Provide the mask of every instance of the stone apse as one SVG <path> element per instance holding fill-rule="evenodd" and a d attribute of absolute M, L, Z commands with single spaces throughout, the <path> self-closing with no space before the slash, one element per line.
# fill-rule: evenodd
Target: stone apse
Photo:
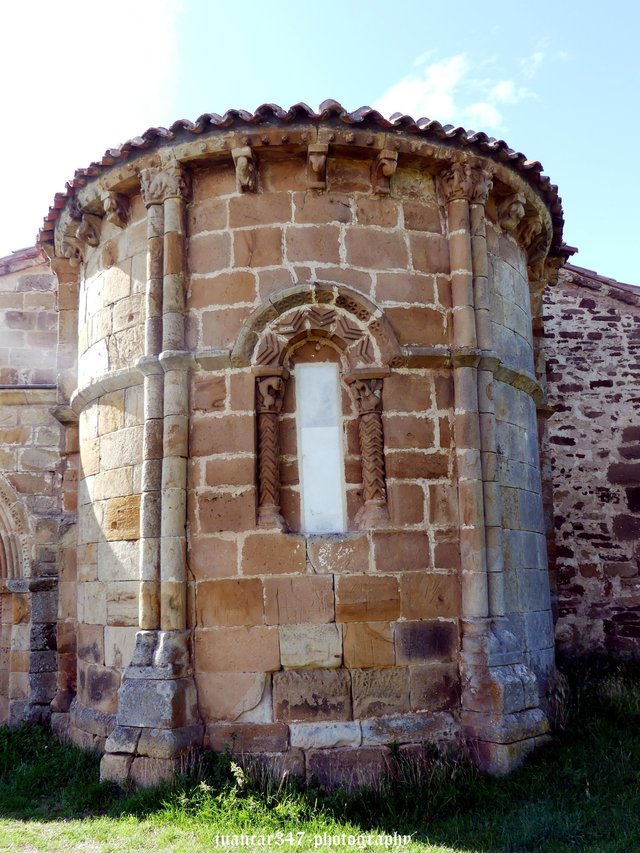
<path fill-rule="evenodd" d="M 388 767 L 395 749 L 414 756 L 422 743 L 466 743 L 482 768 L 506 772 L 547 735 L 542 697 L 555 663 L 538 442 L 547 410 L 535 337 L 544 285 L 555 278 L 565 258 L 560 199 L 539 165 L 486 136 L 403 117 L 390 122 L 367 108 L 351 114 L 327 101 L 317 115 L 304 105 L 213 115 L 145 133 L 78 173 L 52 208 L 40 236 L 62 294 L 55 415 L 62 435 L 63 481 L 73 494 L 77 472 L 77 524 L 72 505 L 59 543 L 58 664 L 50 694 L 53 727 L 79 744 L 102 750 L 102 777 L 146 784 L 170 774 L 193 747 L 259 756 L 269 769 L 331 784 L 367 782 Z M 34 706 L 25 679 L 19 708 Z M 3 615 L 2 638 L 19 630 Z"/>

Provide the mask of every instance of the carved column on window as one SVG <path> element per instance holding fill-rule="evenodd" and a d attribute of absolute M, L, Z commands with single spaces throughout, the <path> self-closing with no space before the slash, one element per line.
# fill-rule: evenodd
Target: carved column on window
<path fill-rule="evenodd" d="M 363 493 L 364 505 L 359 512 L 356 520 L 359 527 L 365 529 L 386 524 L 389 520 L 387 498 L 382 417 L 382 396 L 383 378 L 388 372 L 365 370 L 355 371 L 347 380 L 351 385 L 358 408 L 359 416 L 358 426 L 363 482 Z"/>
<path fill-rule="evenodd" d="M 258 446 L 258 513 L 257 522 L 259 527 L 284 529 L 285 525 L 280 510 L 280 461 L 279 416 L 282 407 L 286 380 L 289 373 L 283 369 L 266 368 L 264 372 L 256 373 L 256 403 Z"/>

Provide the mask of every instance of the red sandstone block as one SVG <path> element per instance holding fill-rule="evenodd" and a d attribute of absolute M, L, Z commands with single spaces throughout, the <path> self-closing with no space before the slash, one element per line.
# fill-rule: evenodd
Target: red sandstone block
<path fill-rule="evenodd" d="M 205 348 L 222 348 L 232 346 L 236 339 L 242 325 L 251 312 L 251 308 L 239 308 L 205 311 L 202 316 L 202 334 L 201 345 Z"/>
<path fill-rule="evenodd" d="M 223 409 L 225 404 L 226 394 L 225 376 L 211 376 L 195 374 L 193 378 L 192 392 L 190 401 L 192 411 L 203 411 L 208 412 Z"/>
<path fill-rule="evenodd" d="M 368 161 L 337 159 L 329 157 L 327 161 L 327 183 L 331 192 L 363 192 L 370 193 L 371 187 L 370 163 Z"/>
<path fill-rule="evenodd" d="M 378 300 L 385 303 L 392 302 L 426 304 L 435 303 L 435 294 L 434 277 L 415 273 L 403 272 L 399 273 L 382 273 L 377 276 L 376 295 Z"/>
<path fill-rule="evenodd" d="M 407 479 L 426 479 L 430 480 L 448 477 L 449 463 L 449 454 L 445 452 L 423 452 L 417 451 L 400 451 L 387 453 L 385 458 L 387 474 L 390 478 Z"/>
<path fill-rule="evenodd" d="M 197 495 L 196 502 L 200 533 L 214 533 L 228 531 L 238 531 L 250 529 L 255 526 L 255 493 L 252 489 L 239 493 L 232 493 L 203 492 Z"/>
<path fill-rule="evenodd" d="M 250 272 L 239 271 L 231 273 L 223 273 L 215 276 L 199 279 L 192 279 L 186 307 L 192 309 L 204 308 L 211 306 L 229 306 L 239 303 L 254 303 L 257 293 L 257 285 L 255 273 Z"/>
<path fill-rule="evenodd" d="M 435 203 L 427 204 L 405 200 L 403 203 L 404 219 L 404 226 L 407 231 L 424 231 L 438 234 L 442 234 L 442 227 L 439 209 Z"/>
<path fill-rule="evenodd" d="M 218 752 L 228 749 L 232 754 L 245 754 L 249 752 L 285 752 L 288 748 L 288 739 L 289 729 L 287 725 L 282 723 L 259 724 L 251 723 L 234 724 L 230 723 L 221 723 L 207 725 L 205 736 L 205 747 Z"/>
<path fill-rule="evenodd" d="M 412 711 L 441 711 L 455 708 L 459 705 L 460 697 L 460 681 L 457 664 L 453 663 L 431 663 L 433 664 L 413 666 L 409 668 L 410 676 L 410 702 Z"/>
<path fill-rule="evenodd" d="M 369 668 L 365 669 L 355 669 L 351 671 L 353 706 L 354 719 L 408 713 L 410 708 L 409 669 L 402 667 L 391 667 L 382 669 Z M 348 627 L 358 627 L 354 625 Z"/>
<path fill-rule="evenodd" d="M 202 416 L 191 420 L 190 451 L 193 456 L 207 456 L 215 454 L 244 452 L 253 453 L 255 449 L 255 432 L 253 415 L 234 415 L 215 417 Z"/>
<path fill-rule="evenodd" d="M 293 157 L 282 160 L 265 161 L 261 163 L 260 174 L 261 187 L 270 192 L 278 191 L 303 190 L 307 189 L 307 159 L 305 154 L 297 158 Z"/>
<path fill-rule="evenodd" d="M 348 622 L 344 624 L 343 635 L 343 645 L 344 665 L 350 669 L 377 667 L 395 667 L 395 651 L 393 637 L 393 628 L 389 622 Z"/>
<path fill-rule="evenodd" d="M 205 478 L 205 483 L 209 486 L 238 485 L 255 485 L 255 456 L 246 457 L 224 458 L 214 457 L 206 461 Z"/>
<path fill-rule="evenodd" d="M 192 536 L 188 553 L 189 567 L 196 580 L 207 580 L 211 578 L 224 578 L 237 574 L 237 547 L 235 539 L 222 539 L 218 536 Z"/>
<path fill-rule="evenodd" d="M 382 572 L 397 572 L 428 569 L 430 565 L 430 553 L 428 536 L 425 532 L 417 531 L 399 531 L 395 532 L 378 532 L 373 534 L 376 571 Z M 398 612 L 396 616 L 386 618 L 397 618 Z"/>
<path fill-rule="evenodd" d="M 255 378 L 250 372 L 242 371 L 231 372 L 229 378 L 230 400 L 230 406 L 233 411 L 254 411 L 255 393 Z"/>
<path fill-rule="evenodd" d="M 359 291 L 368 296 L 371 296 L 372 282 L 372 277 L 371 273 L 352 269 L 349 267 L 344 268 L 336 267 L 326 267 L 316 273 L 317 278 L 323 282 L 343 284 L 349 287 Z"/>
<path fill-rule="evenodd" d="M 333 537 L 314 537 L 308 541 L 308 560 L 315 574 L 328 574 L 366 573 L 369 569 L 369 541 L 366 533 L 354 536 L 341 537 L 337 540 Z"/>
<path fill-rule="evenodd" d="M 295 212 L 294 217 L 295 223 L 310 224 L 322 224 L 334 222 L 348 223 L 352 221 L 351 202 L 349 195 L 329 192 L 318 193 L 311 190 L 304 193 L 295 193 L 294 198 Z"/>
<path fill-rule="evenodd" d="M 328 789 L 342 788 L 356 790 L 363 787 L 377 788 L 384 777 L 392 773 L 394 765 L 391 752 L 387 747 L 362 747 L 358 749 L 330 749 L 311 750 L 307 753 L 308 769 L 308 779 L 313 784 L 319 784 Z"/>
<path fill-rule="evenodd" d="M 196 662 L 195 677 L 198 695 L 198 705 L 204 723 L 216 723 L 220 721 L 233 721 L 244 715 L 244 719 L 251 718 L 264 719 L 263 706 L 266 697 L 270 704 L 271 694 L 270 674 L 262 672 L 200 672 Z"/>
<path fill-rule="evenodd" d="M 443 417 L 438 419 L 439 427 L 439 446 L 442 448 L 451 448 L 453 436 L 452 433 L 452 428 L 449 417 Z"/>
<path fill-rule="evenodd" d="M 435 545 L 434 564 L 435 569 L 450 569 L 459 570 L 461 562 L 460 557 L 460 549 L 458 540 L 450 541 L 442 540 L 439 534 Z"/>
<path fill-rule="evenodd" d="M 374 269 L 406 269 L 408 265 L 408 254 L 404 234 L 398 231 L 393 232 L 373 231 L 365 228 L 357 228 L 351 227 L 345 235 L 345 244 L 347 255 L 347 263 L 353 266 Z"/>
<path fill-rule="evenodd" d="M 389 510 L 393 523 L 400 525 L 420 523 L 424 521 L 425 513 L 424 509 L 425 503 L 425 496 L 422 485 L 397 481 L 388 484 L 388 490 Z"/>
<path fill-rule="evenodd" d="M 234 231 L 234 262 L 236 267 L 253 267 L 251 268 L 282 265 L 282 228 L 257 228 L 249 231 Z"/>
<path fill-rule="evenodd" d="M 245 193 L 229 199 L 229 227 L 234 228 L 239 228 L 251 226 L 260 226 L 275 223 L 285 223 L 291 221 L 292 209 L 291 200 L 289 194 L 285 192 L 279 193 L 271 192 L 262 194 L 256 193 Z"/>
<path fill-rule="evenodd" d="M 196 647 L 196 669 L 201 672 L 265 672 L 278 670 L 280 666 L 278 631 L 276 627 L 255 626 L 251 627 L 235 627 L 204 629 L 195 629 Z"/>
<path fill-rule="evenodd" d="M 284 534 L 277 532 L 252 533 L 247 536 L 243 545 L 241 565 L 243 574 L 248 575 L 293 573 L 304 573 L 306 569 L 305 542 L 304 537 Z"/>
<path fill-rule="evenodd" d="M 336 621 L 341 622 L 361 621 L 359 622 L 391 620 L 398 618 L 399 614 L 399 601 L 398 580 L 394 577 L 377 577 L 362 575 L 347 575 L 337 578 L 336 589 Z M 381 566 L 377 563 L 379 571 Z"/>
<path fill-rule="evenodd" d="M 433 422 L 427 418 L 419 418 L 411 416 L 398 416 L 384 414 L 383 419 L 385 445 L 390 448 L 404 449 L 409 448 L 429 448 L 433 446 L 435 432 Z"/>
<path fill-rule="evenodd" d="M 211 197 L 229 195 L 236 192 L 236 175 L 234 166 L 229 157 L 229 161 L 217 162 L 214 168 L 198 173 L 193 188 L 193 205 L 208 201 Z"/>
<path fill-rule="evenodd" d="M 433 621 L 396 622 L 395 631 L 396 659 L 399 665 L 416 664 L 439 661 L 454 661 L 458 650 L 458 631 L 456 622 Z"/>
<path fill-rule="evenodd" d="M 392 372 L 390 376 L 385 378 L 383 386 L 383 407 L 385 412 L 397 411 L 402 412 L 420 412 L 430 409 L 432 405 L 431 386 L 428 377 L 416 374 L 404 374 Z"/>
<path fill-rule="evenodd" d="M 398 307 L 389 307 L 385 312 L 399 339 L 400 343 L 427 346 L 446 345 L 449 341 L 449 334 L 446 314 L 438 310 L 430 308 L 424 308 L 415 306 L 410 308 Z"/>
<path fill-rule="evenodd" d="M 203 232 L 224 230 L 227 226 L 227 201 L 215 198 L 209 198 L 199 203 L 190 206 L 188 218 L 188 230 L 191 237 Z"/>
<path fill-rule="evenodd" d="M 189 270 L 193 273 L 207 273 L 226 268 L 230 266 L 231 250 L 231 238 L 229 234 L 224 232 L 215 232 L 207 235 L 192 238 L 189 242 L 188 257 Z"/>
<path fill-rule="evenodd" d="M 357 220 L 359 225 L 372 225 L 387 228 L 395 228 L 398 224 L 400 204 L 394 199 L 387 197 L 366 196 L 357 200 Z"/>
<path fill-rule="evenodd" d="M 400 577 L 401 616 L 409 620 L 422 619 L 431 619 L 439 617 L 456 617 L 460 611 L 460 583 L 457 576 L 452 574 L 424 573 L 406 573 Z"/>
<path fill-rule="evenodd" d="M 427 273 L 436 273 L 447 274 L 450 272 L 449 249 L 448 242 L 445 237 L 428 234 L 411 234 L 409 238 L 414 269 Z"/>
<path fill-rule="evenodd" d="M 259 579 L 236 578 L 236 579 L 206 581 L 198 583 L 196 590 L 196 604 L 197 624 L 202 627 L 227 627 L 261 625 L 263 621 L 263 599 L 262 584 Z"/>
<path fill-rule="evenodd" d="M 443 527 L 454 527 L 458 525 L 458 497 L 456 484 L 451 483 L 446 483 L 442 484 L 429 484 L 429 519 L 431 524 Z"/>
<path fill-rule="evenodd" d="M 340 260 L 339 244 L 340 230 L 337 226 L 325 225 L 327 226 L 291 226 L 286 229 L 286 253 L 289 261 L 313 261 L 337 264 Z"/>
<path fill-rule="evenodd" d="M 454 403 L 454 393 L 453 378 L 450 372 L 434 376 L 436 396 L 436 405 L 437 409 L 444 411 L 450 410 Z"/>
<path fill-rule="evenodd" d="M 302 577 L 268 578 L 264 580 L 265 623 L 274 625 L 283 624 L 326 623 L 334 621 L 334 603 L 333 580 L 332 576 L 300 576 Z"/>
<path fill-rule="evenodd" d="M 276 673 L 273 677 L 273 693 L 274 715 L 277 720 L 286 722 L 293 721 L 314 721 L 329 720 L 342 721 L 351 719 L 351 706 L 350 675 L 346 669 L 323 669 L 298 671 L 292 670 Z"/>

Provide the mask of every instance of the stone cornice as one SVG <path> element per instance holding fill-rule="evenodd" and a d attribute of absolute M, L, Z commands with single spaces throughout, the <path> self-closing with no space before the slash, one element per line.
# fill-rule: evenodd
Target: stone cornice
<path fill-rule="evenodd" d="M 59 194 L 40 234 L 40 244 L 52 243 L 55 235 L 56 254 L 82 258 L 82 244 L 78 242 L 78 223 L 87 215 L 100 217 L 105 215 L 104 199 L 115 193 L 122 209 L 128 197 L 139 192 L 141 171 L 161 169 L 170 159 L 177 165 L 215 166 L 221 162 L 249 164 L 258 176 L 261 160 L 282 156 L 283 150 L 292 157 L 307 156 L 310 149 L 321 145 L 328 158 L 368 157 L 371 161 L 372 193 L 381 191 L 378 177 L 382 167 L 389 173 L 407 168 L 421 168 L 435 175 L 446 171 L 455 161 L 474 171 L 479 169 L 493 175 L 494 192 L 501 198 L 514 193 L 524 197 L 528 216 L 540 221 L 545 238 L 543 245 L 560 255 L 562 251 L 562 212 L 556 189 L 542 173 L 540 165 L 508 149 L 505 143 L 490 139 L 484 135 L 444 128 L 436 122 L 414 122 L 406 117 L 390 122 L 371 109 L 348 113 L 331 101 L 318 116 L 306 107 L 296 107 L 287 112 L 269 107 L 261 108 L 254 114 L 231 112 L 223 116 L 204 116 L 196 123 L 178 122 L 168 130 L 156 129 L 110 152 L 98 163 L 77 172 L 65 195 Z M 255 186 L 242 171 L 245 181 L 240 190 Z"/>

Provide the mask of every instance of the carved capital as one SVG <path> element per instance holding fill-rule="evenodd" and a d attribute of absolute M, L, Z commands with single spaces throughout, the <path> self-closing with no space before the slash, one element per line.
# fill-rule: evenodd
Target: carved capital
<path fill-rule="evenodd" d="M 258 377 L 256 380 L 256 411 L 259 413 L 271 413 L 278 414 L 282 408 L 285 385 L 285 381 L 283 376 L 270 376 Z"/>
<path fill-rule="evenodd" d="M 499 223 L 503 230 L 509 232 L 515 230 L 525 215 L 525 196 L 520 193 L 514 193 L 501 200 L 498 206 L 498 217 Z"/>
<path fill-rule="evenodd" d="M 475 163 L 471 165 L 471 182 L 470 203 L 484 206 L 487 202 L 489 194 L 493 186 L 493 173 L 481 163 Z"/>
<path fill-rule="evenodd" d="M 187 198 L 189 191 L 189 182 L 187 173 L 180 165 L 174 164 L 163 168 L 155 167 L 140 170 L 140 184 L 141 192 L 145 206 L 158 205 L 170 198 Z"/>
<path fill-rule="evenodd" d="M 326 185 L 326 169 L 328 150 L 328 144 L 320 143 L 308 145 L 307 177 L 308 187 L 311 189 L 325 189 Z"/>
<path fill-rule="evenodd" d="M 372 166 L 372 190 L 374 194 L 381 195 L 388 195 L 390 192 L 390 181 L 397 168 L 398 152 L 390 149 L 383 149 L 378 155 Z"/>
<path fill-rule="evenodd" d="M 76 230 L 75 235 L 79 241 L 93 247 L 98 247 L 100 240 L 100 236 L 101 218 L 93 214 L 84 213 Z"/>
<path fill-rule="evenodd" d="M 103 207 L 107 221 L 122 229 L 126 226 L 129 216 L 129 201 L 127 197 L 121 194 L 113 192 L 108 192 L 103 195 L 102 200 Z"/>
<path fill-rule="evenodd" d="M 356 378 L 351 384 L 360 415 L 375 412 L 380 412 L 382 409 L 382 396 L 383 378 Z"/>
<path fill-rule="evenodd" d="M 471 196 L 474 182 L 473 178 L 471 165 L 467 162 L 459 160 L 454 160 L 449 169 L 441 174 L 440 179 L 440 185 L 444 198 L 447 203 L 458 199 L 469 200 Z"/>
<path fill-rule="evenodd" d="M 253 151 L 249 146 L 232 149 L 232 155 L 236 170 L 236 175 L 238 190 L 242 192 L 255 192 L 257 185 L 257 174 Z"/>

